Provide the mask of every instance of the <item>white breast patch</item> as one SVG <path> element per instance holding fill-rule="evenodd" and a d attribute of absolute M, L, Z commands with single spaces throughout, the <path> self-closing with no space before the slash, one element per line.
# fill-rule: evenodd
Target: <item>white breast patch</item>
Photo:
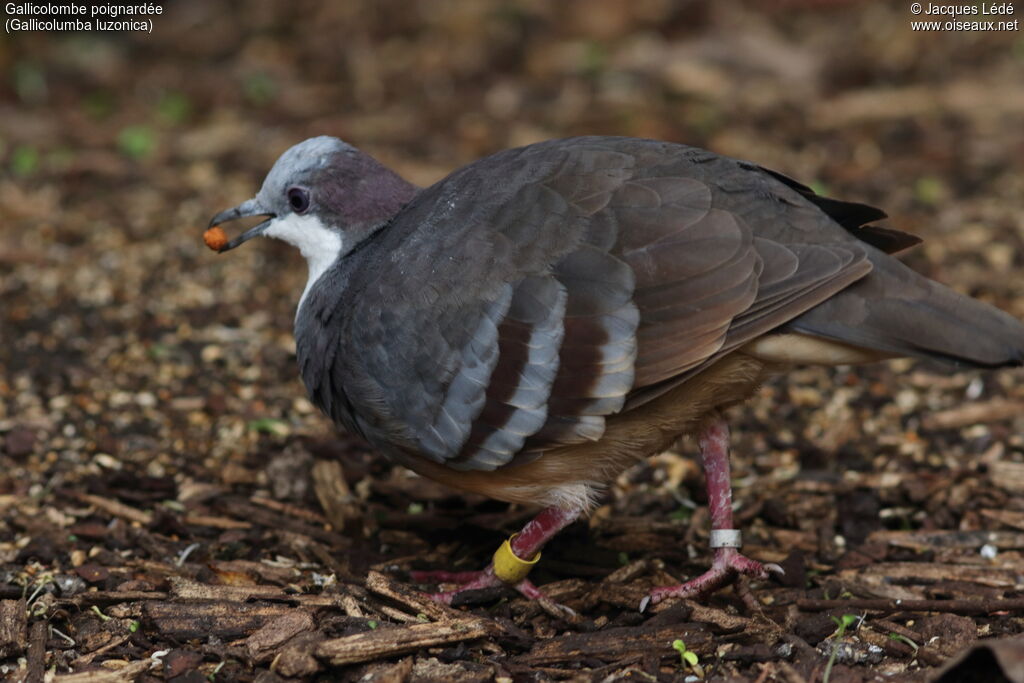
<path fill-rule="evenodd" d="M 298 248 L 307 261 L 309 272 L 307 283 L 298 304 L 299 308 L 313 285 L 336 260 L 342 252 L 343 242 L 341 235 L 323 224 L 316 216 L 310 215 L 303 216 L 292 213 L 286 216 L 274 219 L 263 235 L 284 241 Z"/>

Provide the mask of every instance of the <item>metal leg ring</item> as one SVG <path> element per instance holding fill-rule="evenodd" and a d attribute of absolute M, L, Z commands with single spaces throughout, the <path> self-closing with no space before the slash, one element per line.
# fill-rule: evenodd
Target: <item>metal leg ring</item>
<path fill-rule="evenodd" d="M 710 531 L 709 541 L 709 545 L 711 549 L 724 548 L 738 548 L 742 547 L 742 536 L 740 531 L 736 529 L 714 529 Z"/>

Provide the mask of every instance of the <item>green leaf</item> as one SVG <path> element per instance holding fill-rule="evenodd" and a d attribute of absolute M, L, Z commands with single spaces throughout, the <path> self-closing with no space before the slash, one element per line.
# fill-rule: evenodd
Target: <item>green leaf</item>
<path fill-rule="evenodd" d="M 257 73 L 246 78 L 243 84 L 243 90 L 246 97 L 252 104 L 259 105 L 263 105 L 272 100 L 277 91 L 277 87 L 274 81 L 269 75 L 262 73 Z"/>
<path fill-rule="evenodd" d="M 283 421 L 271 418 L 259 418 L 248 423 L 248 428 L 253 431 L 280 436 L 286 436 L 289 432 L 287 424 Z"/>
<path fill-rule="evenodd" d="M 681 506 L 671 513 L 670 512 L 669 518 L 675 521 L 684 521 L 689 519 L 692 517 L 693 511 L 686 507 Z"/>
<path fill-rule="evenodd" d="M 38 169 L 39 161 L 39 156 L 38 152 L 34 147 L 23 145 L 14 149 L 11 158 L 11 170 L 15 175 L 23 177 L 29 176 Z"/>
<path fill-rule="evenodd" d="M 915 196 L 918 201 L 929 206 L 936 205 L 946 195 L 946 187 L 941 179 L 931 176 L 926 176 L 918 179 L 915 185 Z"/>
<path fill-rule="evenodd" d="M 681 656 L 691 667 L 697 665 L 699 661 L 699 657 L 695 652 L 686 650 L 688 651 L 683 652 Z"/>
<path fill-rule="evenodd" d="M 158 103 L 157 108 L 160 117 L 165 121 L 172 124 L 179 124 L 184 122 L 190 113 L 191 109 L 191 103 L 185 95 L 179 92 L 168 92 L 163 95 Z"/>
<path fill-rule="evenodd" d="M 45 73 L 40 65 L 30 62 L 23 61 L 15 64 L 12 69 L 14 89 L 20 100 L 29 103 L 40 103 L 46 99 L 48 91 Z"/>
<path fill-rule="evenodd" d="M 117 104 L 113 95 L 106 91 L 98 90 L 88 93 L 82 101 L 82 105 L 88 115 L 97 120 L 102 120 L 108 118 L 115 110 Z"/>
<path fill-rule="evenodd" d="M 151 129 L 146 126 L 139 125 L 137 126 L 128 126 L 121 131 L 118 137 L 118 147 L 124 155 L 135 160 L 141 160 L 151 155 L 156 145 L 156 138 Z"/>
<path fill-rule="evenodd" d="M 366 621 L 368 627 L 372 630 L 376 629 L 379 625 L 378 621 L 370 620 Z"/>

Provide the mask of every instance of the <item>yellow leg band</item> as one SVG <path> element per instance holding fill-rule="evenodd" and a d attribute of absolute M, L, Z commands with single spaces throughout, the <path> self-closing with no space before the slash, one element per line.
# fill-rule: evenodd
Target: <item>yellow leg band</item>
<path fill-rule="evenodd" d="M 510 541 L 516 537 L 513 535 L 501 545 L 494 554 L 492 562 L 495 576 L 504 582 L 513 585 L 517 584 L 527 577 L 534 565 L 539 561 L 541 556 L 539 552 L 529 560 L 524 560 L 518 557 L 512 550 Z"/>

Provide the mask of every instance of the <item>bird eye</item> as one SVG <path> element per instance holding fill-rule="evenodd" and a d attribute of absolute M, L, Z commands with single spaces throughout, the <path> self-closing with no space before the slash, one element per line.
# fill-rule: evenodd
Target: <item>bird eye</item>
<path fill-rule="evenodd" d="M 310 197 L 308 191 L 302 188 L 292 187 L 287 192 L 287 196 L 289 204 L 296 213 L 301 214 L 308 210 L 310 203 Z"/>

